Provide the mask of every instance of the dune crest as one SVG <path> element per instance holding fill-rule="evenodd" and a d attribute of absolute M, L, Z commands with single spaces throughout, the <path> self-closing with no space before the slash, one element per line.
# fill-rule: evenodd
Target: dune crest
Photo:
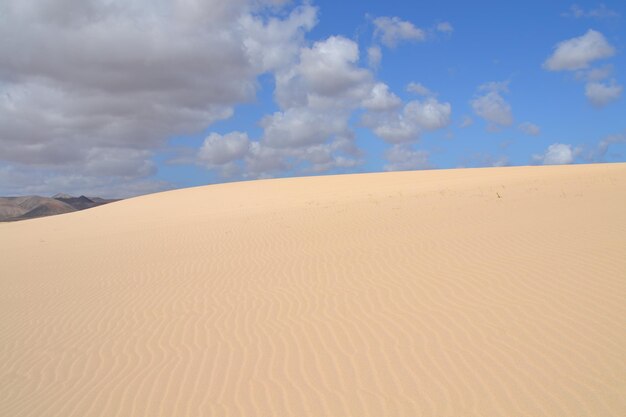
<path fill-rule="evenodd" d="M 625 416 L 626 408 L 626 163 L 549 167 L 527 167 L 387 173 L 269 180 L 215 185 L 149 195 L 55 217 L 0 224 L 0 416 L 491 416 Z"/>

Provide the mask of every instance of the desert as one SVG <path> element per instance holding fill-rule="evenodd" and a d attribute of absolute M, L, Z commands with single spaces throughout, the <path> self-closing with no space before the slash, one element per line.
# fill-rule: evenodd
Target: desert
<path fill-rule="evenodd" d="M 50 217 L 0 224 L 0 416 L 146 416 L 625 416 L 626 404 L 626 163 L 605 164 L 440 170 L 322 176 L 227 183 L 152 194 Z"/>

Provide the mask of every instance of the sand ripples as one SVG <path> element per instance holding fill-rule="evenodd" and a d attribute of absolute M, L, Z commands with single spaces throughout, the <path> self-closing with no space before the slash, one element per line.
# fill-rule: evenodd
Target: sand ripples
<path fill-rule="evenodd" d="M 82 213 L 0 226 L 0 416 L 416 416 L 622 416 L 626 414 L 626 225 L 626 165 L 604 166 L 427 172 L 272 181 L 192 189 L 138 198 Z"/>

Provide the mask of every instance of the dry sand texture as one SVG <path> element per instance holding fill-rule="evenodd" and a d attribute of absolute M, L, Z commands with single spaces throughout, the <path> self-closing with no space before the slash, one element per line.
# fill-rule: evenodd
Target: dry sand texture
<path fill-rule="evenodd" d="M 273 180 L 207 186 L 145 196 L 81 212 L 0 225 L 0 415 L 13 417 L 218 416 L 577 416 L 626 417 L 626 164 L 554 167 L 528 167 L 373 174 Z"/>

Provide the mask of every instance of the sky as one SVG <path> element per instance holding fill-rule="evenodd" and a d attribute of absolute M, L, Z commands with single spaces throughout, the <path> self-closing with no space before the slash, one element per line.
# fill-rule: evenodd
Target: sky
<path fill-rule="evenodd" d="M 234 181 L 295 176 L 449 168 L 609 162 L 626 162 L 626 103 L 623 92 L 626 81 L 626 1 L 427 1 L 149 0 L 1 0 L 0 5 L 0 195 L 52 195 L 60 192 L 108 197 L 126 197 L 184 187 Z"/>

